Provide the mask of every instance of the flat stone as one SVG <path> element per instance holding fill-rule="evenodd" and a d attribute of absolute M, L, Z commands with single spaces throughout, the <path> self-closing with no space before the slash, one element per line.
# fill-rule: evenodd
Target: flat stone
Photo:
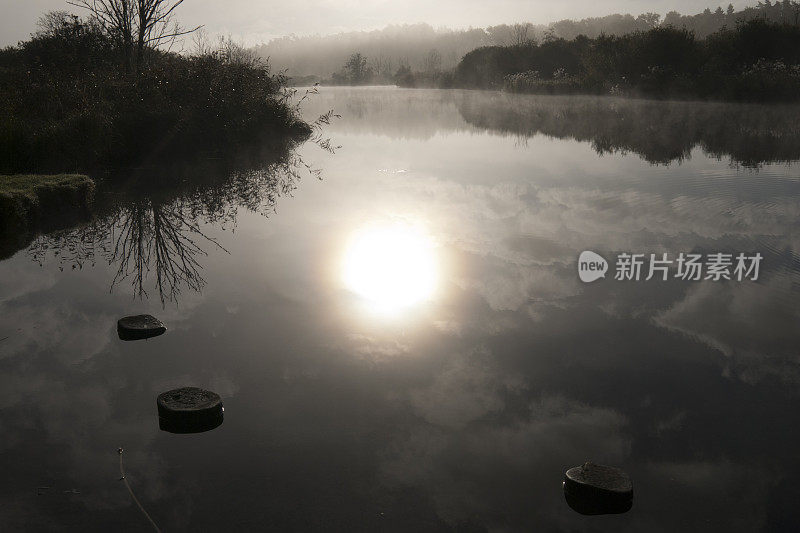
<path fill-rule="evenodd" d="M 135 316 L 130 316 L 119 319 L 117 325 L 118 334 L 120 339 L 126 341 L 146 339 L 161 335 L 167 330 L 164 324 L 154 317 L 150 315 L 137 315 Z"/>
<path fill-rule="evenodd" d="M 567 502 L 573 509 L 582 514 L 610 514 L 627 512 L 632 507 L 633 489 L 631 481 L 627 474 L 618 468 L 588 462 L 581 466 L 572 468 L 565 473 L 564 490 Z"/>
<path fill-rule="evenodd" d="M 160 429 L 174 433 L 197 433 L 213 429 L 222 424 L 224 410 L 220 396 L 213 392 L 194 387 L 185 387 L 164 392 L 158 396 L 157 403 Z"/>

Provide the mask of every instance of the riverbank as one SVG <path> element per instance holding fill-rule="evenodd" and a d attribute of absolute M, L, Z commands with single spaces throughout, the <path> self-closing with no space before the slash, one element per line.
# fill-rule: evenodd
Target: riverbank
<path fill-rule="evenodd" d="M 95 191 L 95 182 L 87 176 L 72 174 L 48 175 L 29 175 L 0 175 L 0 259 L 9 256 L 29 243 L 37 232 L 65 228 L 90 217 Z"/>
<path fill-rule="evenodd" d="M 40 32 L 16 46 L 0 50 L 0 136 L 0 173 L 57 173 L 68 169 L 95 175 L 105 170 L 162 164 L 180 159 L 214 157 L 256 145 L 275 152 L 308 138 L 312 128 L 300 118 L 298 109 L 289 103 L 285 75 L 271 73 L 269 65 L 228 40 L 214 48 L 188 55 L 147 48 L 133 68 L 119 41 L 91 21 L 54 12 Z"/>
<path fill-rule="evenodd" d="M 667 26 L 620 36 L 578 37 L 572 40 L 546 39 L 540 43 L 530 41 L 510 46 L 485 46 L 467 53 L 453 71 L 412 72 L 406 69 L 397 73 L 394 82 L 403 87 L 493 89 L 532 94 L 578 94 L 609 95 L 669 99 L 749 102 L 792 102 L 800 99 L 800 25 L 752 20 L 718 31 L 701 40 L 688 30 Z"/>

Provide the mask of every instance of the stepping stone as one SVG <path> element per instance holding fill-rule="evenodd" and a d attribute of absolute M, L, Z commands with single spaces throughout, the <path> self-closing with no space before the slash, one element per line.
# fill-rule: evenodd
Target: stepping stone
<path fill-rule="evenodd" d="M 166 331 L 166 327 L 157 319 L 150 315 L 137 315 L 122 318 L 118 320 L 117 327 L 119 338 L 124 341 L 145 339 L 161 335 Z"/>
<path fill-rule="evenodd" d="M 213 392 L 194 387 L 185 387 L 164 392 L 157 397 L 157 404 L 160 429 L 173 433 L 198 433 L 211 430 L 222 424 L 224 410 L 220 396 Z"/>
<path fill-rule="evenodd" d="M 563 486 L 566 499 L 571 508 L 579 513 L 589 515 L 625 513 L 632 507 L 633 495 L 632 484 L 627 474 L 620 469 L 614 467 L 594 464 L 587 461 L 584 465 L 566 470 Z"/>

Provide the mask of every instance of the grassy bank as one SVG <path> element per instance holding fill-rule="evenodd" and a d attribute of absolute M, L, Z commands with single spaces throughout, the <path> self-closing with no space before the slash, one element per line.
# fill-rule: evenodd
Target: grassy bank
<path fill-rule="evenodd" d="M 51 14 L 46 25 L 28 41 L 0 52 L 0 138 L 0 173 L 79 171 L 95 175 L 97 169 L 139 166 L 230 152 L 244 145 L 274 146 L 278 149 L 308 136 L 311 130 L 287 99 L 284 76 L 271 74 L 269 66 L 228 41 L 192 55 L 178 54 L 152 48 L 145 49 L 143 57 L 133 68 L 120 42 L 93 22 L 64 14 Z"/>
<path fill-rule="evenodd" d="M 95 187 L 94 181 L 86 176 L 63 174 L 61 175 L 18 175 L 0 176 L 0 224 L 3 228 L 24 227 L 35 225 L 45 220 L 64 218 L 72 218 L 76 212 L 85 213 L 91 208 Z"/>
<path fill-rule="evenodd" d="M 0 175 L 0 259 L 7 257 L 30 242 L 37 232 L 65 228 L 90 218 L 95 188 L 95 182 L 84 175 Z"/>

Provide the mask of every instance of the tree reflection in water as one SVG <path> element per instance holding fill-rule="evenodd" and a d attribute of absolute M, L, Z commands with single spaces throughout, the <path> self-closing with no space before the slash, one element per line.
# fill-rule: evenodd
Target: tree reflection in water
<path fill-rule="evenodd" d="M 110 289 L 130 280 L 134 295 L 149 299 L 148 288 L 152 285 L 164 306 L 169 301 L 177 302 L 182 289 L 201 291 L 205 284 L 202 274 L 202 258 L 208 255 L 209 246 L 228 252 L 218 241 L 204 232 L 203 226 L 210 224 L 223 228 L 235 227 L 238 209 L 243 208 L 268 216 L 274 210 L 279 197 L 292 194 L 303 174 L 321 178 L 319 170 L 313 169 L 294 153 L 260 170 L 233 170 L 223 179 L 187 177 L 177 179 L 149 178 L 143 183 L 140 176 L 132 176 L 129 181 L 134 185 L 121 193 L 118 181 L 103 184 L 98 193 L 97 216 L 87 225 L 36 237 L 28 249 L 28 255 L 42 266 L 50 255 L 59 262 L 59 268 L 81 269 L 85 264 L 94 265 L 98 259 L 117 266 Z"/>
<path fill-rule="evenodd" d="M 116 263 L 118 267 L 112 283 L 112 287 L 125 279 L 131 279 L 134 291 L 144 297 L 148 296 L 145 287 L 146 278 L 153 266 L 155 273 L 155 281 L 162 303 L 177 298 L 182 284 L 194 291 L 200 291 L 204 284 L 198 257 L 208 255 L 201 245 L 204 241 L 223 249 L 217 241 L 205 235 L 201 230 L 198 217 L 182 198 L 171 205 L 159 205 L 147 202 L 138 202 L 120 209 L 111 219 L 109 237 L 113 247 L 107 257 L 110 263 Z"/>
<path fill-rule="evenodd" d="M 556 138 L 590 142 L 597 154 L 636 153 L 651 164 L 668 165 L 689 158 L 693 149 L 700 147 L 705 153 L 718 158 L 729 158 L 733 166 L 758 167 L 766 163 L 783 163 L 800 160 L 800 131 L 796 118 L 800 107 L 795 104 L 777 105 L 737 104 L 677 101 L 665 101 L 583 96 L 579 97 L 465 93 L 457 101 L 458 110 L 466 122 L 475 127 L 515 136 L 522 145 L 531 137 L 541 134 Z"/>

